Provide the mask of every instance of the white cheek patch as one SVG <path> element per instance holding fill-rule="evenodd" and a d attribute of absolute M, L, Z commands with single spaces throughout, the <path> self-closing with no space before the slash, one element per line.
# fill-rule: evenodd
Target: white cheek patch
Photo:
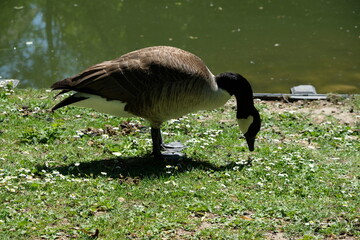
<path fill-rule="evenodd" d="M 254 119 L 253 116 L 250 115 L 248 118 L 244 119 L 237 119 L 239 127 L 242 133 L 245 134 L 248 130 L 250 126 L 253 122 Z"/>

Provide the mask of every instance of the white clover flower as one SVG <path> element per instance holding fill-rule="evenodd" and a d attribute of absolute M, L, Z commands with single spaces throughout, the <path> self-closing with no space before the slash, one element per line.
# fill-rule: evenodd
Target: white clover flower
<path fill-rule="evenodd" d="M 105 139 L 109 139 L 109 135 L 107 134 L 102 134 L 101 137 Z"/>

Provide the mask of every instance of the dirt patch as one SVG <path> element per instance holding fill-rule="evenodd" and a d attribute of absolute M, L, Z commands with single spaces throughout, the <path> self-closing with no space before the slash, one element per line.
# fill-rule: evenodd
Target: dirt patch
<path fill-rule="evenodd" d="M 273 232 L 265 234 L 264 238 L 267 240 L 288 240 L 305 239 L 302 237 L 286 237 L 285 233 L 279 232 Z M 329 236 L 324 238 L 324 239 L 329 240 L 356 240 L 357 238 L 351 236 L 347 236 L 343 235 L 345 236 Z M 312 239 L 314 238 L 310 238 L 308 239 Z"/>
<path fill-rule="evenodd" d="M 285 112 L 298 113 L 305 113 L 309 114 L 309 117 L 315 121 L 313 122 L 320 123 L 326 121 L 327 117 L 332 117 L 338 120 L 340 124 L 344 124 L 353 126 L 355 125 L 359 125 L 360 119 L 360 111 L 351 103 L 346 100 L 342 101 L 336 101 L 319 100 L 315 101 L 300 101 L 292 102 L 270 101 L 257 101 L 266 105 L 268 111 L 273 112 L 281 113 Z"/>
<path fill-rule="evenodd" d="M 277 233 L 273 232 L 271 233 L 269 233 L 265 234 L 265 239 L 270 240 L 286 240 L 290 238 L 286 238 L 284 233 L 278 232 Z"/>
<path fill-rule="evenodd" d="M 142 125 L 137 123 L 132 123 L 128 121 L 124 121 L 118 126 L 120 127 L 116 127 L 109 125 L 105 125 L 105 128 L 101 128 L 97 129 L 98 128 L 89 127 L 85 129 L 80 130 L 80 135 L 85 135 L 93 137 L 96 136 L 106 135 L 110 136 L 125 135 L 132 135 L 140 131 L 145 128 L 147 128 Z"/>

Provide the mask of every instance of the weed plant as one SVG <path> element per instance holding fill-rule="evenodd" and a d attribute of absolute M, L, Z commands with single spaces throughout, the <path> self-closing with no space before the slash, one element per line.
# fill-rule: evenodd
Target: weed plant
<path fill-rule="evenodd" d="M 1 89 L 0 97 L 0 239 L 262 239 L 282 236 L 286 238 L 309 239 L 355 239 L 360 236 L 359 159 L 359 124 L 343 124 L 331 114 L 321 121 L 316 122 L 311 112 L 285 111 L 278 112 L 273 103 L 255 102 L 262 115 L 262 129 L 257 139 L 255 152 L 248 152 L 245 140 L 241 136 L 235 120 L 234 102 L 230 102 L 220 109 L 189 114 L 181 118 L 167 122 L 163 127 L 165 141 L 182 141 L 188 147 L 184 150 L 186 157 L 176 160 L 169 160 L 161 164 L 156 164 L 150 155 L 151 143 L 148 123 L 141 119 L 116 118 L 87 109 L 72 107 L 63 108 L 53 113 L 49 110 L 54 103 L 53 93 L 43 90 Z M 359 117 L 359 96 L 334 105 L 351 112 Z"/>

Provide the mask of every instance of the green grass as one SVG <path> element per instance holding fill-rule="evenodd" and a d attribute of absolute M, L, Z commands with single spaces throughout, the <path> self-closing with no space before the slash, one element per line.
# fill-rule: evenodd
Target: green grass
<path fill-rule="evenodd" d="M 262 129 L 257 139 L 255 152 L 249 153 L 234 119 L 235 114 L 231 103 L 220 109 L 192 114 L 164 124 L 165 141 L 180 140 L 188 146 L 184 151 L 187 157 L 177 161 L 171 160 L 162 164 L 155 164 L 150 155 L 151 146 L 148 123 L 140 119 L 121 119 L 80 108 L 68 107 L 52 113 L 48 110 L 54 103 L 53 94 L 43 90 L 18 90 L 12 91 L 2 89 L 0 96 L 0 239 L 241 239 L 263 239 L 269 236 L 275 237 L 279 234 L 287 238 L 310 239 L 331 239 L 342 238 L 355 239 L 360 236 L 359 159 L 359 124 L 343 125 L 335 118 L 328 115 L 324 121 L 315 123 L 313 114 L 288 111 L 279 112 L 269 103 L 257 102 L 263 121 Z M 358 97 L 333 104 L 359 114 L 360 99 Z"/>

